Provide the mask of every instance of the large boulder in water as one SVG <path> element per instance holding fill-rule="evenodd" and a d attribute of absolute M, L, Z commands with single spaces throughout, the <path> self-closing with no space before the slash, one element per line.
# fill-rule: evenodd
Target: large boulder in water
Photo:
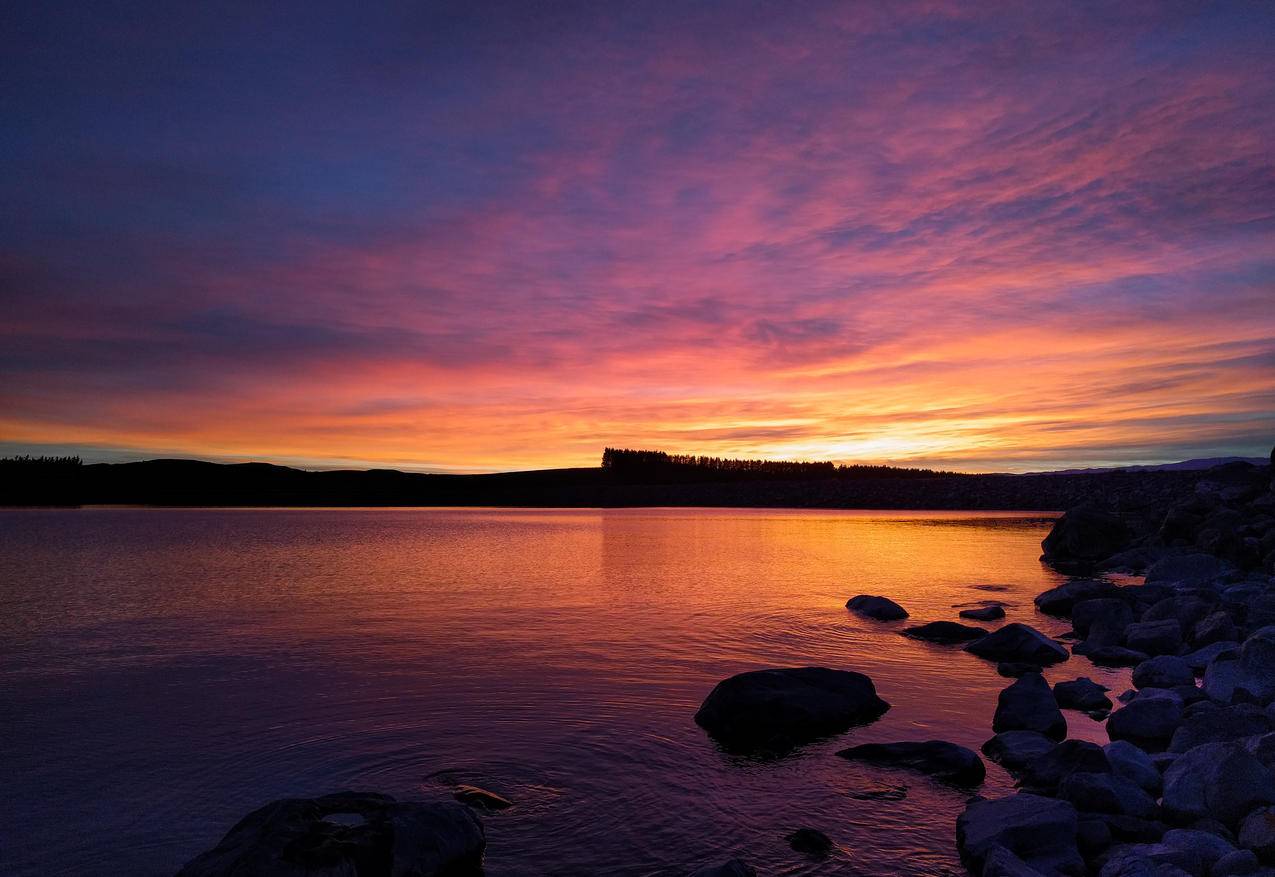
<path fill-rule="evenodd" d="M 908 613 L 897 603 L 883 596 L 859 595 L 847 600 L 846 607 L 857 614 L 879 621 L 890 621 L 908 618 Z"/>
<path fill-rule="evenodd" d="M 1086 676 L 1074 680 L 1057 682 L 1054 686 L 1055 699 L 1060 707 L 1088 712 L 1109 709 L 1114 705 L 1106 693 L 1110 689 L 1093 681 Z"/>
<path fill-rule="evenodd" d="M 965 651 L 990 660 L 999 661 L 1017 661 L 1047 665 L 1067 660 L 1070 656 L 1066 648 L 1028 625 L 1016 622 L 1008 624 L 997 630 L 968 644 Z"/>
<path fill-rule="evenodd" d="M 993 731 L 998 732 L 1017 730 L 1035 731 L 1054 739 L 1061 740 L 1066 736 L 1067 725 L 1049 685 L 1039 673 L 1023 675 L 1000 693 L 993 721 Z"/>
<path fill-rule="evenodd" d="M 1095 563 L 1117 553 L 1127 546 L 1131 538 L 1130 530 L 1121 518 L 1089 505 L 1082 505 L 1069 510 L 1060 517 L 1042 543 L 1044 561 L 1059 563 Z"/>
<path fill-rule="evenodd" d="M 1074 579 L 1061 585 L 1043 592 L 1036 597 L 1033 602 L 1040 611 L 1046 614 L 1061 617 L 1070 616 L 1076 605 L 1088 600 L 1118 597 L 1120 588 L 1112 583 L 1098 579 Z"/>
<path fill-rule="evenodd" d="M 1068 802 L 1020 792 L 1007 797 L 989 800 L 978 798 L 972 799 L 957 821 L 957 847 L 962 861 L 972 873 L 981 874 L 986 861 L 997 848 L 1008 850 L 1032 868 L 1044 874 L 1084 875 L 1085 867 L 1077 846 L 1078 815 L 1074 807 Z"/>
<path fill-rule="evenodd" d="M 742 673 L 718 683 L 695 715 L 695 721 L 719 741 L 732 747 L 769 747 L 783 749 L 824 736 L 841 732 L 854 725 L 873 721 L 889 710 L 889 704 L 877 696 L 872 680 L 864 674 L 819 667 L 768 669 Z"/>
<path fill-rule="evenodd" d="M 981 783 L 985 777 L 985 766 L 977 754 L 967 748 L 945 741 L 932 740 L 864 744 L 841 750 L 837 754 L 844 758 L 890 767 L 913 769 L 957 785 L 973 786 Z"/>
<path fill-rule="evenodd" d="M 982 745 L 981 750 L 991 760 L 1000 764 L 1010 773 L 1017 773 L 1051 751 L 1059 744 L 1039 732 L 1031 731 L 1006 731 L 997 734 Z"/>
<path fill-rule="evenodd" d="M 1160 583 L 1186 587 L 1207 585 L 1227 574 L 1232 569 L 1226 562 L 1210 554 L 1195 553 L 1197 554 L 1173 555 L 1160 559 L 1147 570 L 1145 581 L 1148 584 Z"/>
<path fill-rule="evenodd" d="M 1111 714 L 1107 721 L 1107 732 L 1111 740 L 1125 740 L 1149 751 L 1161 750 L 1166 747 L 1183 718 L 1183 699 L 1173 692 L 1154 689 L 1148 689 L 1122 708 Z"/>
<path fill-rule="evenodd" d="M 398 802 L 386 795 L 345 792 L 312 799 L 286 799 L 269 804 L 245 816 L 214 848 L 192 860 L 179 873 L 179 877 L 239 877 L 243 875 L 403 875 L 409 877 L 479 873 L 486 840 L 482 825 L 470 809 L 456 802 L 430 803 Z"/>
<path fill-rule="evenodd" d="M 947 645 L 967 642 L 985 637 L 988 633 L 986 629 L 978 627 L 964 625 L 949 621 L 935 621 L 921 625 L 907 628 L 901 631 L 905 636 L 930 642 Z"/>

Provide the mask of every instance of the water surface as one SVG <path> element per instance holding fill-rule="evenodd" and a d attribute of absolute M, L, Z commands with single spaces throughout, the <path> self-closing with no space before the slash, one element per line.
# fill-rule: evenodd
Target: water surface
<path fill-rule="evenodd" d="M 906 605 L 916 622 L 956 618 L 957 604 L 1004 599 L 1009 615 L 1057 634 L 1067 625 L 1034 612 L 1032 596 L 1064 580 L 1037 560 L 1050 515 L 736 510 L 211 510 L 83 509 L 0 511 L 0 707 L 7 795 L 0 807 L 0 863 L 9 874 L 168 874 L 216 841 L 247 811 L 276 798 L 364 788 L 416 799 L 446 799 L 451 781 L 482 784 L 516 801 L 514 809 L 487 816 L 487 875 L 673 875 L 739 854 L 765 874 L 957 874 L 953 824 L 968 794 L 911 774 L 851 765 L 832 753 L 856 742 L 942 738 L 977 748 L 989 735 L 996 694 L 1006 683 L 990 664 L 955 649 L 916 642 L 846 612 L 845 600 L 856 593 L 883 593 Z M 893 709 L 879 721 L 772 762 L 749 761 L 723 753 L 691 719 L 717 680 L 742 670 L 809 663 L 866 672 Z M 816 864 L 789 849 L 783 835 L 802 825 L 821 828 L 840 845 L 832 859 Z M 1047 674 L 1053 679 L 1088 675 L 1117 688 L 1128 676 L 1075 658 Z M 1069 711 L 1072 735 L 1106 742 L 1100 725 Z M 1010 789 L 1008 776 L 990 765 L 986 794 Z"/>

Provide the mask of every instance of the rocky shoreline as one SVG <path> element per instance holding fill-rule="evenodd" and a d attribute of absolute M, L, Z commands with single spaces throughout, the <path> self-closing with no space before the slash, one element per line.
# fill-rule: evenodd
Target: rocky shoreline
<path fill-rule="evenodd" d="M 1125 495 L 1094 495 L 1061 517 L 1043 542 L 1043 560 L 1073 578 L 1035 598 L 1038 611 L 1072 621 L 1071 648 L 1020 622 L 989 629 L 945 620 L 908 628 L 905 634 L 966 651 L 991 662 L 1011 681 L 1001 693 L 983 755 L 1013 775 L 1019 790 L 1002 798 L 971 797 L 955 826 L 956 847 L 969 873 L 986 877 L 1208 877 L 1275 876 L 1275 491 L 1271 467 L 1240 463 L 1217 467 L 1195 481 L 1193 493 L 1165 502 L 1133 501 Z M 495 794 L 467 787 L 456 790 L 457 803 L 407 803 L 364 792 L 276 802 L 249 814 L 213 849 L 191 861 L 180 875 L 454 875 L 480 872 L 485 839 L 478 812 L 512 805 Z M 717 684 L 694 718 L 723 748 L 774 756 L 875 720 L 891 708 L 864 674 L 818 667 L 776 668 L 740 674 Z M 980 754 L 943 740 L 903 740 L 843 748 L 838 757 L 928 774 L 933 780 L 974 792 L 987 771 Z M 1100 666 L 1132 666 L 1133 688 L 1114 696 L 1085 676 L 1050 686 L 1040 671 L 1076 654 Z M 847 601 L 847 609 L 875 622 L 906 619 L 907 609 L 887 597 L 860 594 Z M 1108 745 L 1067 738 L 1066 708 L 1106 721 Z M 815 827 L 801 827 L 788 837 L 793 848 L 818 860 L 832 843 Z M 747 863 L 732 861 L 687 872 L 699 877 L 745 877 L 756 872 Z M 959 614 L 965 620 L 994 624 L 1005 615 L 988 608 Z M 1103 576 L 1115 572 L 1146 576 L 1140 584 L 1119 584 Z"/>

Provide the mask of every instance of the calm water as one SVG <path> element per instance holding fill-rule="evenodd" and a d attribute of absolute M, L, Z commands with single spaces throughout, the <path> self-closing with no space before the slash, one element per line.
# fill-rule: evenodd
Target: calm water
<path fill-rule="evenodd" d="M 977 748 L 989 735 L 996 692 L 1006 684 L 989 664 L 954 649 L 918 643 L 846 613 L 846 598 L 860 592 L 890 594 L 920 621 L 957 617 L 953 605 L 991 598 L 1009 601 L 1008 616 L 1059 634 L 1066 625 L 1035 613 L 1030 598 L 1063 579 L 1037 562 L 1047 516 L 751 510 L 86 510 L 0 512 L 0 714 L 5 793 L 0 808 L 0 869 L 9 874 L 168 874 L 220 838 L 241 815 L 271 799 L 355 788 L 425 799 L 447 798 L 446 778 L 483 785 L 514 799 L 515 808 L 487 817 L 489 875 L 554 874 L 663 875 L 741 855 L 769 874 L 942 874 L 958 872 L 952 828 L 965 796 L 915 775 L 851 765 L 832 754 L 852 742 L 944 738 Z M 808 663 L 869 673 L 893 709 L 880 721 L 775 762 L 759 763 L 726 756 L 691 720 L 715 681 L 757 667 Z M 841 846 L 831 860 L 817 865 L 788 849 L 782 835 L 801 825 L 822 828 Z M 1119 687 L 1125 677 L 1075 658 L 1048 674 L 1055 679 L 1085 674 Z M 1106 741 L 1100 726 L 1067 712 L 1075 736 Z M 872 799 L 873 791 L 906 785 L 903 800 Z M 1003 792 L 1010 780 L 992 765 L 987 788 Z"/>

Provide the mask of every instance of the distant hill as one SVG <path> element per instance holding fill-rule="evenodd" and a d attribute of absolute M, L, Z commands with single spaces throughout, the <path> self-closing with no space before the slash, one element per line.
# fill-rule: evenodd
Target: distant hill
<path fill-rule="evenodd" d="M 1269 459 L 1262 457 L 1223 456 L 1225 457 L 1198 458 L 1172 463 L 1145 465 L 1136 465 L 1112 467 L 1079 468 L 1038 472 L 1029 474 L 1049 474 L 1062 475 L 1093 474 L 1111 472 L 1156 472 L 1179 471 L 1200 471 L 1231 463 L 1242 462 L 1257 466 L 1266 465 Z"/>

